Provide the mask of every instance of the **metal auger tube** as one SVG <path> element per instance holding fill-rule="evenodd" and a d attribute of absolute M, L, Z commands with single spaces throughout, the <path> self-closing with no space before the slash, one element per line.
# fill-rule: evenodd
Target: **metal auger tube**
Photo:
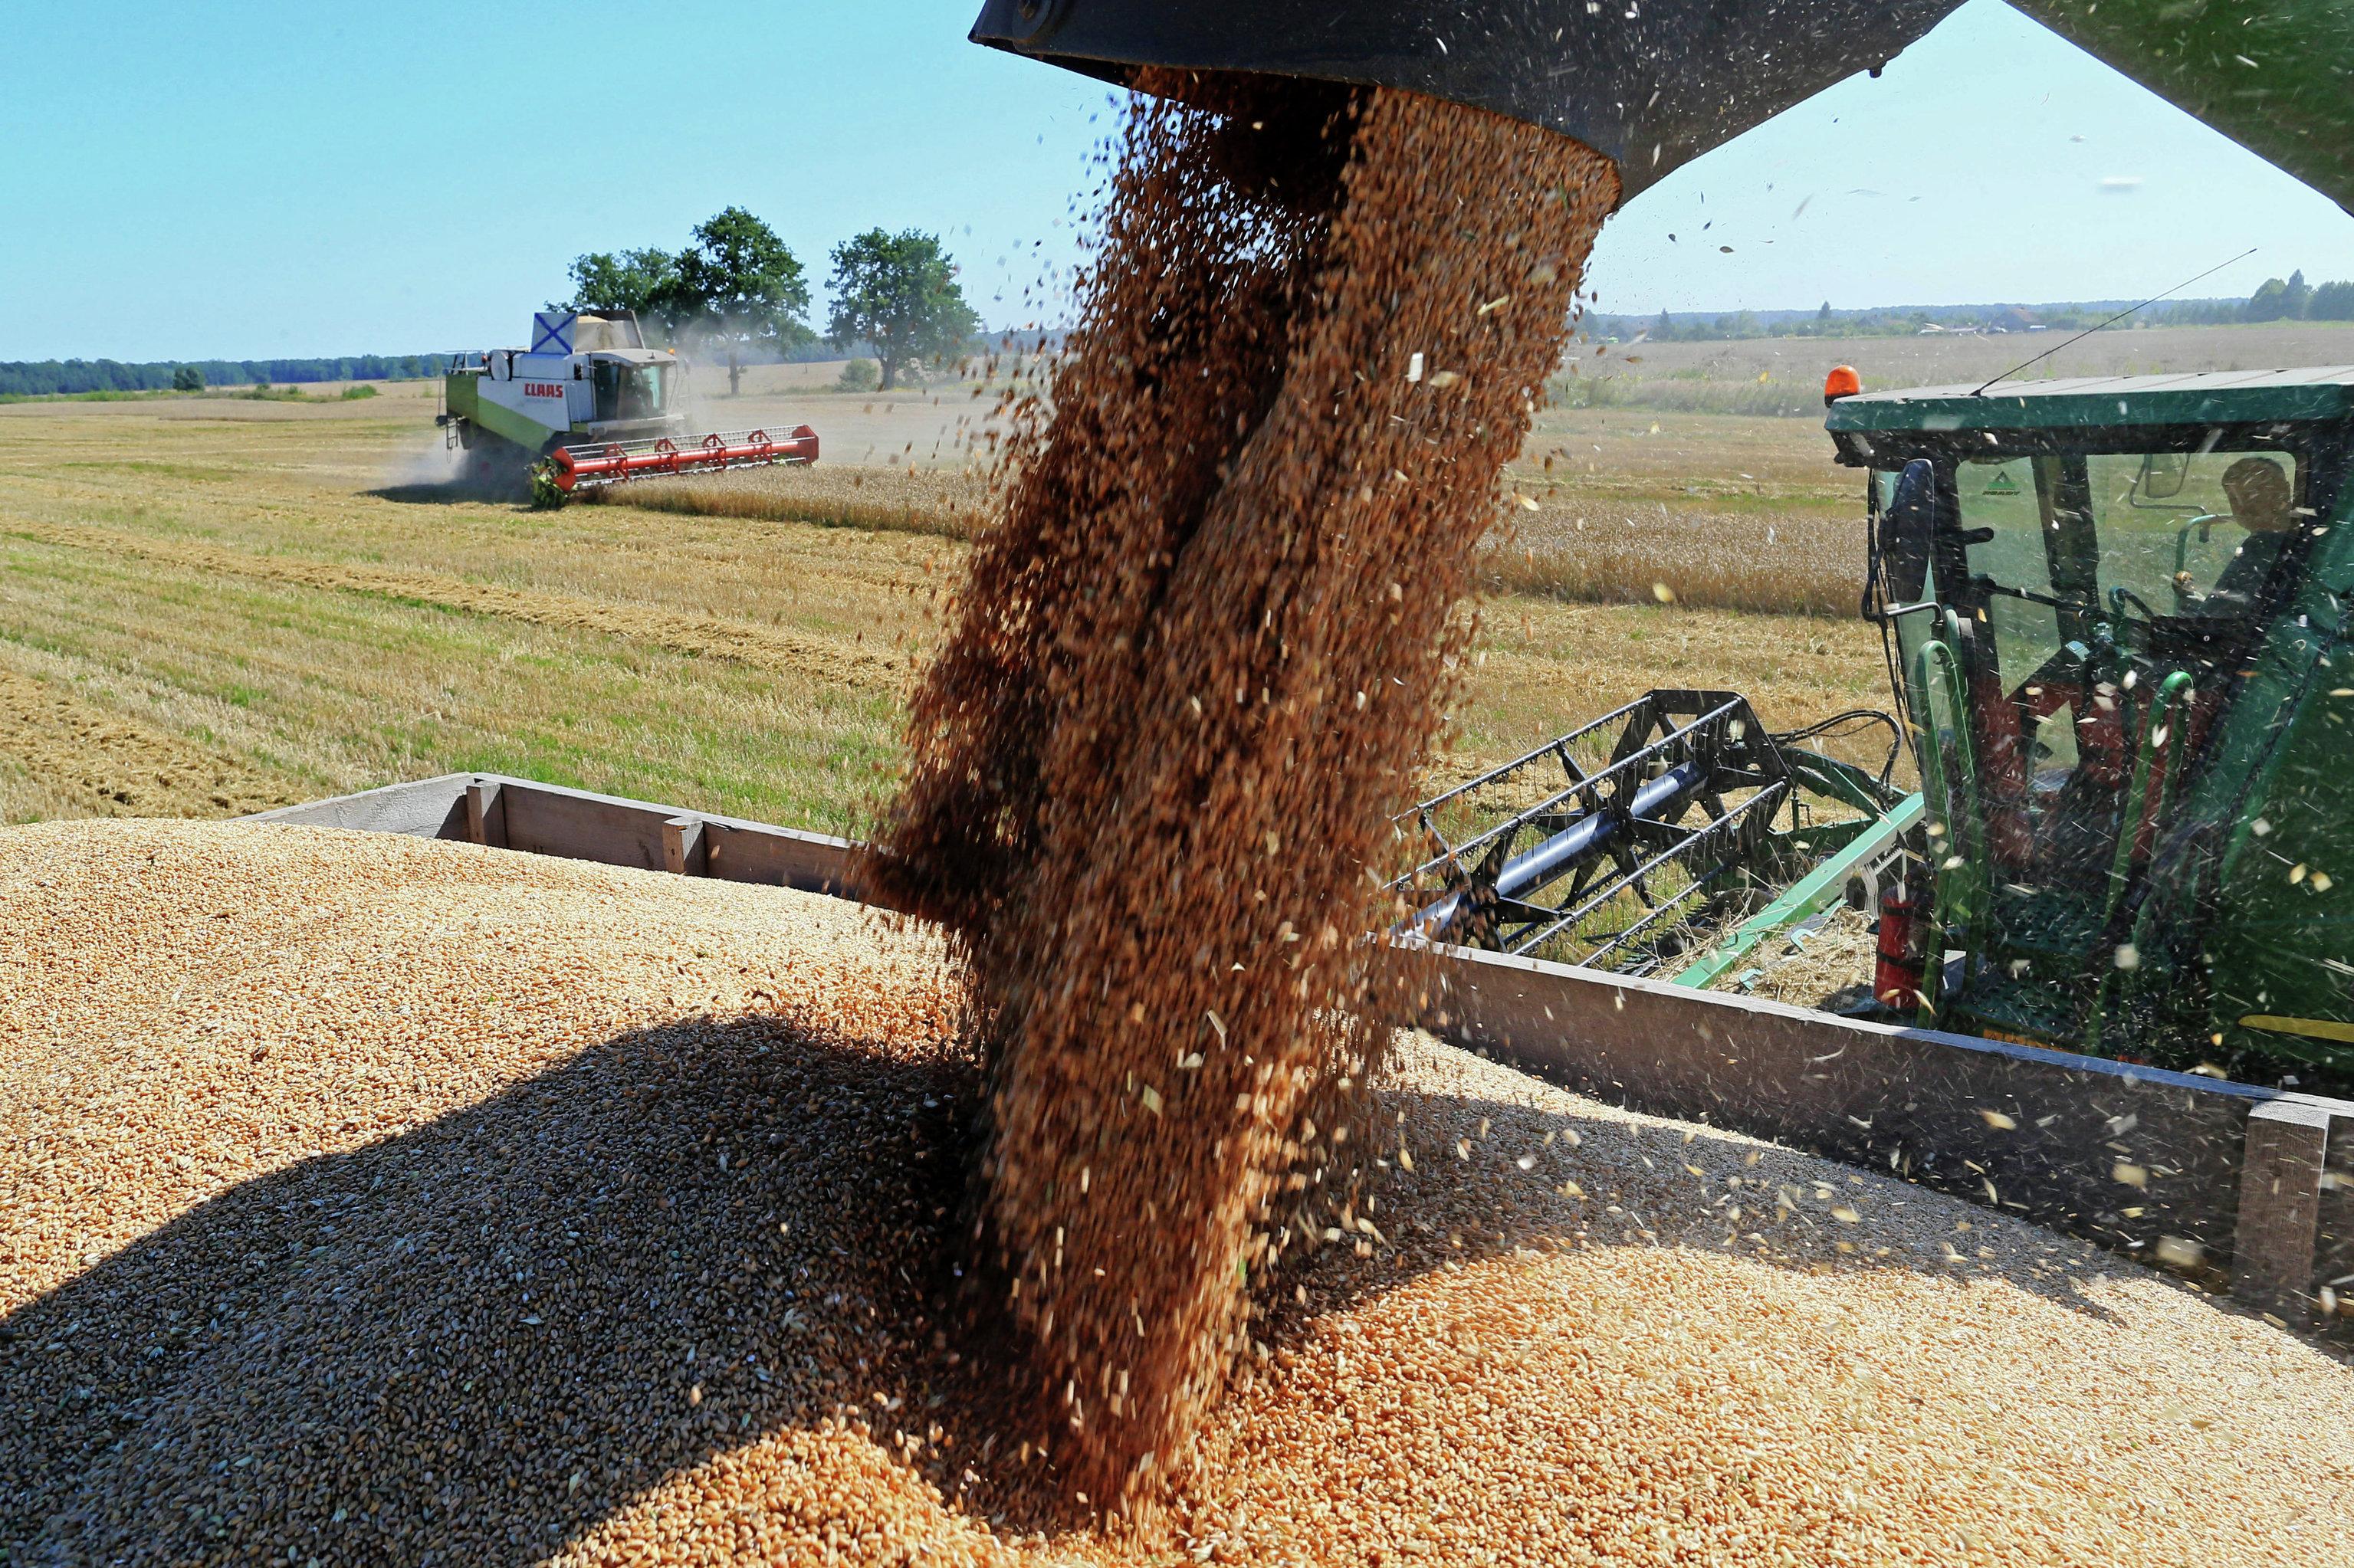
<path fill-rule="evenodd" d="M 1205 101 L 1218 101 L 1222 78 L 1239 74 L 1332 84 L 1331 98 L 1353 85 L 1402 88 L 1482 108 L 1569 135 L 1613 160 L 1628 197 L 1685 164 L 1857 72 L 1877 70 L 1958 7 L 1958 0 L 1658 0 L 1596 5 L 1586 0 L 988 0 L 971 31 L 973 40 L 1125 84 L 1146 67 L 1193 73 Z M 2268 0 L 2264 5 L 2225 5 L 2218 0 L 2012 0 L 2019 9 L 2193 116 L 2354 211 L 2354 13 L 2340 0 Z"/>

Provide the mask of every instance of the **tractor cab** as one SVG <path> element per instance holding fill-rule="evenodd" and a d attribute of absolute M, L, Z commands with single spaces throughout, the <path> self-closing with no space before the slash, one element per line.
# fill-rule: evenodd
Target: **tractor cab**
<path fill-rule="evenodd" d="M 2354 411 L 2354 368 L 2295 372 L 2061 380 L 1832 397 L 1827 423 L 1842 462 L 1869 470 L 1872 571 L 1867 612 L 1882 622 L 1925 797 L 1917 988 L 1924 1020 L 2008 1038 L 2187 1065 L 2238 1053 L 2354 1064 L 2354 993 L 2325 964 L 2354 977 L 2354 910 L 2328 895 L 2336 874 L 2354 880 L 2354 847 L 2338 825 L 2354 804 L 2354 663 L 2339 596 L 2354 590 L 2354 538 L 2339 533 Z"/>

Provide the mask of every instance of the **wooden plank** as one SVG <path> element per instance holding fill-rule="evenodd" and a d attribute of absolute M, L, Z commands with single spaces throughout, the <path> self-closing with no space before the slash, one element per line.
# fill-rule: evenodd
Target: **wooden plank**
<path fill-rule="evenodd" d="M 464 800 L 466 786 L 479 776 L 455 773 L 255 813 L 239 820 L 361 831 L 386 832 L 436 838 L 463 838 L 465 830 Z"/>
<path fill-rule="evenodd" d="M 706 874 L 705 833 L 704 821 L 698 817 L 682 815 L 669 819 L 663 825 L 663 869 L 673 874 L 700 876 Z"/>
<path fill-rule="evenodd" d="M 467 841 L 479 845 L 505 847 L 507 842 L 504 787 L 497 779 L 478 779 L 469 782 L 465 790 L 466 835 Z"/>
<path fill-rule="evenodd" d="M 678 813 L 675 809 L 517 781 L 505 788 L 508 846 L 516 850 L 656 871 L 663 870 L 664 823 Z"/>
<path fill-rule="evenodd" d="M 2233 1293 L 2300 1324 L 2309 1315 L 2314 1299 L 2320 1201 L 2332 1121 L 2331 1102 L 2288 1097 L 2257 1107 L 2248 1118 L 2232 1269 Z"/>
<path fill-rule="evenodd" d="M 688 820 L 699 824 L 701 874 L 852 897 L 858 847 L 843 838 L 732 818 L 681 811 L 675 807 L 495 775 L 452 775 L 259 814 L 251 820 L 359 828 L 459 839 L 470 838 L 469 791 L 476 789 L 483 840 L 518 850 L 653 870 L 669 869 L 671 822 Z M 682 849 L 682 864 L 693 859 Z"/>
<path fill-rule="evenodd" d="M 705 819 L 708 875 L 781 886 L 856 899 L 859 894 L 854 875 L 858 846 L 843 839 L 721 819 Z"/>
<path fill-rule="evenodd" d="M 2331 1315 L 2331 1330 L 2341 1338 L 2354 1340 L 2354 1118 L 2333 1116 L 2321 1180 L 2315 1266 L 2317 1309 Z"/>

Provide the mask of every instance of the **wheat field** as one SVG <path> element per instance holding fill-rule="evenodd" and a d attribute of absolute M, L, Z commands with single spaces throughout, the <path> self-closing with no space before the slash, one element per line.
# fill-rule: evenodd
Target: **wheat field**
<path fill-rule="evenodd" d="M 756 368 L 741 398 L 707 397 L 699 413 L 716 428 L 817 426 L 826 456 L 818 466 L 627 486 L 599 503 L 544 513 L 454 489 L 430 422 L 434 387 L 408 382 L 351 403 L 175 398 L 0 407 L 0 819 L 134 813 L 218 815 L 449 770 L 493 770 L 835 832 L 855 832 L 896 770 L 900 693 L 931 642 L 936 608 L 987 509 L 979 468 L 998 387 L 952 380 L 881 397 L 829 392 L 822 366 Z M 1514 754 L 1656 685 L 1724 687 L 1748 694 L 1770 725 L 1793 726 L 1888 698 L 1876 634 L 1853 616 L 1863 572 L 1862 477 L 1838 465 L 1816 419 L 1657 407 L 1618 400 L 1544 408 L 1500 498 L 1510 524 L 1486 553 L 1479 632 L 1434 782 Z M 1582 348 L 1579 375 L 1686 385 L 1813 384 L 1827 355 L 1859 363 L 1872 386 L 1959 380 L 2011 340 L 1899 339 Z M 2112 334 L 2063 355 L 2062 369 L 2125 370 L 2354 360 L 2354 331 L 2306 325 L 2292 329 L 2188 329 Z"/>
<path fill-rule="evenodd" d="M 954 582 L 977 490 L 946 467 L 839 464 L 764 478 L 779 514 L 668 512 L 640 490 L 550 513 L 459 492 L 442 479 L 429 388 L 410 385 L 355 404 L 24 404 L 0 408 L 0 821 L 104 813 L 221 815 L 451 770 L 496 771 L 826 831 L 854 832 L 896 771 L 900 692 L 931 642 L 938 597 Z M 1853 620 L 1717 611 L 1691 599 L 1610 603 L 1505 586 L 1490 600 L 1436 779 L 1515 753 L 1654 685 L 1725 684 L 1746 691 L 1776 726 L 1793 726 L 1884 696 L 1877 640 Z M 1817 458 L 1764 441 L 1790 421 L 1719 431 L 1705 421 L 1671 438 L 1729 466 L 1712 509 L 1804 507 Z M 1544 497 L 1546 507 L 1655 497 L 1679 461 L 1662 436 L 1577 425 L 1575 433 L 1604 468 Z M 924 433 L 882 420 L 944 417 L 838 399 L 809 407 L 833 452 L 875 447 L 901 459 Z M 1792 490 L 1786 499 L 1744 493 L 1753 482 Z M 1535 449 L 1526 485 L 1545 489 Z"/>

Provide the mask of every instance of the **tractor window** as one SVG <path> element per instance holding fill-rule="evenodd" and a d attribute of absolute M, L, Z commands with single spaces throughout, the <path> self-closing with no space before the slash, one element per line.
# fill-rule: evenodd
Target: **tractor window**
<path fill-rule="evenodd" d="M 2102 603 L 2107 607 L 2119 588 L 2130 595 L 2124 613 L 2143 616 L 2221 616 L 2247 614 L 2296 524 L 2303 475 L 2290 452 L 2217 450 L 2151 454 L 2095 454 L 2086 459 L 2090 495 L 2100 543 L 2099 581 Z"/>
<path fill-rule="evenodd" d="M 1997 666 L 2006 691 L 2015 691 L 2058 652 L 2062 642 L 2059 615 L 2050 601 L 2056 597 L 2046 538 L 2052 529 L 2055 459 L 2018 457 L 2006 460 L 1968 460 L 1954 465 L 1956 497 L 1971 576 L 1990 586 L 1981 613 L 1982 634 L 1992 636 Z"/>

